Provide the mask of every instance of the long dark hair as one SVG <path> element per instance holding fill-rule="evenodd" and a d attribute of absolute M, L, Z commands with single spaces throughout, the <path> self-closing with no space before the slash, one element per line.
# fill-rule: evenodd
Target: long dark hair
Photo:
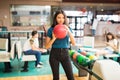
<path fill-rule="evenodd" d="M 112 36 L 112 40 L 116 38 L 115 35 L 110 32 L 109 31 L 106 35 L 106 39 L 108 43 L 110 39 L 109 40 L 108 35 L 111 35 Z"/>
<path fill-rule="evenodd" d="M 64 15 L 64 19 L 65 19 L 63 24 L 68 25 L 67 18 L 67 17 L 64 11 L 60 9 L 61 10 L 57 10 L 53 18 L 53 23 L 51 27 L 56 27 L 54 26 L 58 24 L 56 18 L 58 14 L 63 14 Z"/>

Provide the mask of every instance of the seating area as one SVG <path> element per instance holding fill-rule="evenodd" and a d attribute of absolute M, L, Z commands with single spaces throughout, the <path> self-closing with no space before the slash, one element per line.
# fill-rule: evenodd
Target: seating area
<path fill-rule="evenodd" d="M 21 65 L 21 62 L 24 62 L 26 66 L 23 68 L 23 72 L 26 72 L 26 69 L 28 72 L 28 64 L 29 66 L 28 62 L 36 61 L 36 57 L 33 55 L 24 55 L 23 50 L 22 52 L 23 44 L 22 46 L 23 43 L 22 42 L 24 41 L 20 40 L 16 40 L 12 41 L 11 47 L 8 47 L 8 38 L 0 38 L 1 45 L 0 46 L 0 62 L 5 62 L 3 63 L 8 62 L 12 63 L 12 60 L 13 62 L 16 58 L 18 62 L 17 61 L 18 65 Z M 47 52 L 49 51 L 47 51 L 42 54 L 49 54 Z M 10 50 L 10 52 L 8 52 L 8 48 L 12 48 Z M 3 66 L 5 67 L 8 65 Z"/>

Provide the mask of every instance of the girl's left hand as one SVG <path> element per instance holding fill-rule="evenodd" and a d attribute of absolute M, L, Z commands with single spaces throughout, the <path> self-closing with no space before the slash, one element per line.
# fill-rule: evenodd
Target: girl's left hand
<path fill-rule="evenodd" d="M 64 25 L 67 31 L 69 32 L 69 27 L 66 25 Z"/>

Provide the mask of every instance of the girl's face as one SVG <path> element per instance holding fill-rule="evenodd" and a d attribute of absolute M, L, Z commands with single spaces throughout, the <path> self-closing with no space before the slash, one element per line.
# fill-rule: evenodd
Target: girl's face
<path fill-rule="evenodd" d="M 111 40 L 112 39 L 112 35 L 107 35 L 108 39 Z"/>
<path fill-rule="evenodd" d="M 58 14 L 56 18 L 57 23 L 59 24 L 63 24 L 65 20 L 65 18 L 63 14 L 61 13 L 62 14 Z"/>

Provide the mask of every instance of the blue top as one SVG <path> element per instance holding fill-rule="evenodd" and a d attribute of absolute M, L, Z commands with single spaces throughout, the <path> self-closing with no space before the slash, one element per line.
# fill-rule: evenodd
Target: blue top
<path fill-rule="evenodd" d="M 53 48 L 69 48 L 70 47 L 69 36 L 68 34 L 65 38 L 61 39 L 56 39 L 53 44 L 52 47 Z M 52 33 L 54 28 L 52 27 L 51 26 L 48 30 L 47 35 L 49 37 L 52 39 Z"/>

